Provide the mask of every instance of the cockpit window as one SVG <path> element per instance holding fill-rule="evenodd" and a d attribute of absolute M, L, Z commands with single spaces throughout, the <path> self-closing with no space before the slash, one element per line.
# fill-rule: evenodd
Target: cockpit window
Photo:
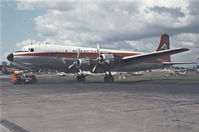
<path fill-rule="evenodd" d="M 30 52 L 34 52 L 34 49 L 33 48 L 29 48 L 28 51 Z"/>

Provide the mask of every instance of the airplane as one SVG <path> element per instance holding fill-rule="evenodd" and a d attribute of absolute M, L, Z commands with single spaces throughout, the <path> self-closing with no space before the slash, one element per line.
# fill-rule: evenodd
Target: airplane
<path fill-rule="evenodd" d="M 93 73 L 105 73 L 104 82 L 109 83 L 114 82 L 114 78 L 110 72 L 133 72 L 146 70 L 157 69 L 167 67 L 176 64 L 188 64 L 183 62 L 171 62 L 170 56 L 179 53 L 184 52 L 190 50 L 186 48 L 182 48 L 170 49 L 169 34 L 162 34 L 160 38 L 159 44 L 155 52 L 147 53 L 117 50 L 107 49 L 100 49 L 99 45 L 95 48 L 84 47 L 66 46 L 61 45 L 39 44 L 32 44 L 24 47 L 19 51 L 17 51 L 8 55 L 7 58 L 10 62 L 21 67 L 25 67 L 33 69 L 55 69 L 61 72 L 70 73 L 75 73 L 77 82 L 85 82 L 85 76 L 83 71 L 87 71 Z"/>

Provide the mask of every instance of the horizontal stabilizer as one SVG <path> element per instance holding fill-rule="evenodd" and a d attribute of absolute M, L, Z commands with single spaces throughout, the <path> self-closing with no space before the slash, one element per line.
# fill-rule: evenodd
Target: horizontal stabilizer
<path fill-rule="evenodd" d="M 197 64 L 197 62 L 161 62 L 165 65 L 177 65 L 180 64 L 178 65 L 183 64 Z"/>
<path fill-rule="evenodd" d="M 179 48 L 177 49 L 170 49 L 158 51 L 150 53 L 143 54 L 139 55 L 129 56 L 123 57 L 122 60 L 124 62 L 135 63 L 133 64 L 137 63 L 141 63 L 150 61 L 156 59 L 171 55 L 183 52 L 190 50 L 186 48 Z"/>

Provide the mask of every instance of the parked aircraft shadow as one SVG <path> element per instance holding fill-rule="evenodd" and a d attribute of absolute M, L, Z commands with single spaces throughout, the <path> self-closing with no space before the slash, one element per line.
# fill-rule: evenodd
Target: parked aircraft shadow
<path fill-rule="evenodd" d="M 142 84 L 145 83 L 143 84 L 150 83 L 151 83 L 155 81 L 156 80 L 139 80 L 135 81 L 119 81 L 114 83 L 123 84 Z"/>
<path fill-rule="evenodd" d="M 38 80 L 37 84 L 101 84 L 99 85 L 106 84 L 114 84 L 112 85 L 117 84 L 142 84 L 151 83 L 155 81 L 153 80 L 146 80 L 130 81 L 116 81 L 113 83 L 105 83 L 101 80 L 97 81 L 99 80 L 95 81 L 97 80 L 93 81 L 87 80 L 87 81 L 82 83 L 80 82 L 76 82 L 76 80 L 50 80 L 52 81 L 48 80 Z"/>

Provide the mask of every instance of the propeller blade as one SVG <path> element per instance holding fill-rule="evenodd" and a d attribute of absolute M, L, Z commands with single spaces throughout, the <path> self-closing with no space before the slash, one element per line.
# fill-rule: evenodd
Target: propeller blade
<path fill-rule="evenodd" d="M 68 66 L 68 69 L 71 69 L 76 66 L 76 65 L 75 61 L 74 63 Z"/>
<path fill-rule="evenodd" d="M 100 55 L 100 46 L 101 45 L 97 44 L 97 48 L 98 58 Z"/>
<path fill-rule="evenodd" d="M 92 72 L 95 73 L 97 66 L 97 64 L 93 67 Z"/>
<path fill-rule="evenodd" d="M 78 47 L 77 52 L 77 59 L 79 59 L 80 55 L 80 49 Z"/>
<path fill-rule="evenodd" d="M 100 62 L 100 46 L 101 45 L 97 44 L 97 51 L 98 57 L 96 59 L 96 63 L 92 70 L 92 72 L 96 72 L 96 70 L 98 66 L 98 65 Z"/>

